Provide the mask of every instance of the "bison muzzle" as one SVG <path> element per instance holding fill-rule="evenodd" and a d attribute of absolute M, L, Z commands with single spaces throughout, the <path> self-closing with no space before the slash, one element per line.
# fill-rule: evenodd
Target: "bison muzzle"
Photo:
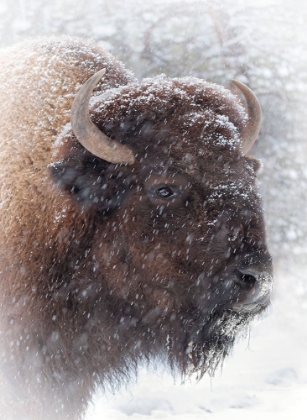
<path fill-rule="evenodd" d="M 266 246 L 264 219 L 256 179 L 259 162 L 248 154 L 259 132 L 261 121 L 261 109 L 255 95 L 242 83 L 234 82 L 233 86 L 239 97 L 222 87 L 191 77 L 173 79 L 162 76 L 139 81 L 110 55 L 94 45 L 67 37 L 29 41 L 1 52 L 1 116 L 1 201 L 0 304 L 1 364 L 0 419 L 80 419 L 95 389 L 108 383 L 115 387 L 131 377 L 140 362 L 154 359 L 170 365 L 173 371 L 185 376 L 194 372 L 212 374 L 233 345 L 236 334 L 269 305 L 272 282 L 272 262 Z"/>

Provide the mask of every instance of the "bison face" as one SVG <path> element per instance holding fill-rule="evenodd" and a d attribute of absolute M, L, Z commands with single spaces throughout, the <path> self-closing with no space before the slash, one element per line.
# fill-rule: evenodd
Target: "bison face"
<path fill-rule="evenodd" d="M 80 306 L 91 322 L 84 322 L 83 328 L 96 328 L 96 340 L 107 334 L 105 326 L 110 324 L 120 339 L 108 341 L 108 350 L 116 353 L 135 354 L 136 348 L 140 357 L 166 353 L 172 365 L 178 366 L 185 374 L 191 365 L 193 370 L 212 370 L 228 351 L 237 332 L 268 305 L 272 279 L 271 258 L 266 247 L 263 217 L 256 182 L 257 161 L 242 154 L 239 131 L 242 120 L 243 110 L 233 97 L 224 95 L 214 87 L 198 83 L 190 84 L 166 81 L 163 87 L 159 81 L 160 91 L 157 82 L 118 89 L 96 104 L 93 114 L 98 127 L 120 143 L 128 145 L 136 157 L 134 164 L 109 163 L 86 150 L 66 130 L 61 151 L 61 160 L 51 166 L 53 180 L 65 191 L 76 213 L 93 220 L 91 232 L 84 231 L 86 249 L 79 252 L 86 256 L 74 266 L 70 262 L 71 280 L 66 288 L 72 309 Z M 166 89 L 172 91 L 172 97 L 163 98 Z M 155 84 L 155 97 L 151 93 Z"/>

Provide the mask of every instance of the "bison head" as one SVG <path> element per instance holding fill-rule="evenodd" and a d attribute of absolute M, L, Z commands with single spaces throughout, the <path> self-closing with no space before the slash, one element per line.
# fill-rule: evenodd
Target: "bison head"
<path fill-rule="evenodd" d="M 194 78 L 171 79 L 160 77 L 108 90 L 92 98 L 90 110 L 94 123 L 90 120 L 88 104 L 94 88 L 104 72 L 98 72 L 84 84 L 76 98 L 72 110 L 72 130 L 66 128 L 58 142 L 51 170 L 52 177 L 77 211 L 91 221 L 91 236 L 85 231 L 84 249 L 64 271 L 70 276 L 54 288 L 54 299 L 65 296 L 65 305 L 78 310 L 71 318 L 76 320 L 75 330 L 85 331 L 95 349 L 95 359 L 113 368 L 118 366 L 118 360 L 133 361 L 137 358 L 158 356 L 165 358 L 183 373 L 213 371 L 219 361 L 228 353 L 237 332 L 269 304 L 269 295 L 272 284 L 272 262 L 266 246 L 264 221 L 256 178 L 259 162 L 246 154 L 259 133 L 261 113 L 257 99 L 245 85 L 235 82 L 245 97 L 247 114 L 237 98 L 230 91 Z"/>

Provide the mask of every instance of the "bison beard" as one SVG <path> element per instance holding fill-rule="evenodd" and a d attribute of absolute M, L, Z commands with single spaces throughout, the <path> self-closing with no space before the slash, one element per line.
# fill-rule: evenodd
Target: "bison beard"
<path fill-rule="evenodd" d="M 140 362 L 155 359 L 169 364 L 174 371 L 182 375 L 212 373 L 233 346 L 236 335 L 268 306 L 272 280 L 272 262 L 266 246 L 264 221 L 256 181 L 258 162 L 247 154 L 258 134 L 260 123 L 259 103 L 249 89 L 235 81 L 246 101 L 246 112 L 238 97 L 222 87 L 194 78 L 173 79 L 158 77 L 140 82 L 111 56 L 94 45 L 70 38 L 53 38 L 27 42 L 2 52 L 0 93 L 1 103 L 1 224 L 0 267 L 1 343 L 0 420 L 74 419 L 81 418 L 93 393 L 98 386 L 109 384 L 114 387 L 129 379 Z M 98 83 L 103 68 L 107 68 L 102 81 Z"/>

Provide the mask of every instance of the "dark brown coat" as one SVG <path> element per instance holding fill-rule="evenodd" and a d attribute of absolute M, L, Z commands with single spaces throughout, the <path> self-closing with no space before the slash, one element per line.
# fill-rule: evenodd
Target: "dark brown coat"
<path fill-rule="evenodd" d="M 183 375 L 193 371 L 211 373 L 231 348 L 236 334 L 266 305 L 271 282 L 271 261 L 266 247 L 263 217 L 256 182 L 257 161 L 242 154 L 240 135 L 248 118 L 238 98 L 223 88 L 194 78 L 170 79 L 163 76 L 138 82 L 119 62 L 96 46 L 70 38 L 52 39 L 26 42 L 1 53 L 0 94 L 1 159 L 0 258 L 1 352 L 0 419 L 76 419 L 82 415 L 95 388 L 107 381 L 114 386 L 129 378 L 140 361 L 155 358 L 168 363 Z M 104 66 L 108 71 L 96 90 L 90 106 L 92 119 L 104 133 L 131 148 L 137 158 L 134 165 L 116 165 L 95 157 L 78 142 L 69 125 L 72 100 L 82 84 Z"/>

